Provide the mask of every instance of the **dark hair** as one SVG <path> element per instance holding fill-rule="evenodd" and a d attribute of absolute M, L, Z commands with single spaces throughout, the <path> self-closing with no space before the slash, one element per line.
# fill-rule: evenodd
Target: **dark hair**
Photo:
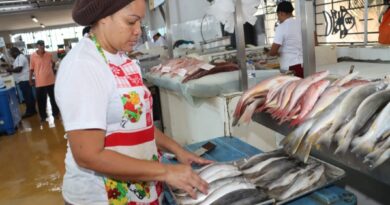
<path fill-rule="evenodd" d="M 292 2 L 287 1 L 283 1 L 278 4 L 276 12 L 278 13 L 279 12 L 292 13 L 294 9 L 291 3 Z"/>
<path fill-rule="evenodd" d="M 42 40 L 38 40 L 36 44 L 38 45 L 45 46 L 45 42 Z"/>
<path fill-rule="evenodd" d="M 84 36 L 85 34 L 90 32 L 91 26 L 88 26 L 84 27 L 82 31 L 82 35 Z"/>
<path fill-rule="evenodd" d="M 156 37 L 156 36 L 160 37 L 162 35 L 158 32 L 152 37 Z"/>
<path fill-rule="evenodd" d="M 10 50 L 11 56 L 13 54 L 18 55 L 22 52 L 18 49 L 19 48 L 14 47 L 10 48 Z"/>

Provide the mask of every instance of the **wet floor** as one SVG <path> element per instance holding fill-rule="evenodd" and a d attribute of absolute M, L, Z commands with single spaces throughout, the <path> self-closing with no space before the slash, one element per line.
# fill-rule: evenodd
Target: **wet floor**
<path fill-rule="evenodd" d="M 64 158 L 66 150 L 66 141 L 64 138 L 64 133 L 61 121 L 51 118 L 41 126 L 38 115 L 23 120 L 17 131 L 14 135 L 0 134 L 0 205 L 31 205 L 35 204 L 44 205 L 60 205 L 64 204 L 61 194 L 62 177 L 64 172 Z"/>

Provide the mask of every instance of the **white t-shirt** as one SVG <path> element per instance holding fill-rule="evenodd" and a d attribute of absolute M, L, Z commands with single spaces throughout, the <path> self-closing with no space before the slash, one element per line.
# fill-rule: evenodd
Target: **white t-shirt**
<path fill-rule="evenodd" d="M 274 43 L 282 46 L 279 48 L 280 58 L 280 62 L 281 70 L 286 71 L 288 70 L 290 66 L 303 63 L 302 44 L 302 40 L 301 25 L 299 20 L 292 18 L 288 18 L 276 28 L 274 39 Z"/>
<path fill-rule="evenodd" d="M 150 92 L 143 84 L 139 66 L 124 55 L 119 53 L 115 54 L 104 52 L 109 64 L 105 62 L 95 45 L 89 38 L 83 38 L 67 55 L 62 61 L 57 76 L 55 86 L 56 100 L 62 115 L 65 131 L 88 129 L 101 129 L 106 131 L 105 148 L 121 153 L 134 158 L 157 161 L 159 158 L 154 137 L 154 129 L 152 116 L 152 98 Z M 160 182 L 140 182 L 118 183 L 91 170 L 84 169 L 78 166 L 73 157 L 69 144 L 65 160 L 66 169 L 63 185 L 63 196 L 66 201 L 74 205 L 100 205 L 115 204 L 122 200 L 137 203 L 156 204 L 161 198 L 162 187 Z M 127 189 L 127 192 L 123 193 L 117 191 Z M 111 190 L 106 190 L 107 186 Z"/>
<path fill-rule="evenodd" d="M 21 54 L 19 54 L 16 58 L 13 63 L 13 67 L 15 68 L 18 67 L 23 67 L 21 72 L 19 73 L 13 73 L 13 76 L 17 84 L 18 83 L 22 81 L 28 81 L 29 79 L 29 64 L 28 60 L 25 55 Z"/>

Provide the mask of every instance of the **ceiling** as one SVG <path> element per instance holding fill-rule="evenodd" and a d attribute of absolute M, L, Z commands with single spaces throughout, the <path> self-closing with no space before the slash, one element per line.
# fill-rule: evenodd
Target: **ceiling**
<path fill-rule="evenodd" d="M 44 24 L 46 27 L 63 25 L 70 24 L 74 23 L 71 16 L 71 10 L 74 0 L 0 0 L 0 31 L 7 31 L 11 32 L 19 30 L 33 30 L 41 28 L 40 23 Z M 36 17 L 39 21 L 38 23 L 32 22 L 32 16 Z"/>

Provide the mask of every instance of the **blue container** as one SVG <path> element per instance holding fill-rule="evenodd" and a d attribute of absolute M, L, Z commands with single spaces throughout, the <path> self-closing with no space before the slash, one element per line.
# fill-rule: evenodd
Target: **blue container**
<path fill-rule="evenodd" d="M 0 133 L 5 133 L 9 135 L 14 134 L 17 126 L 21 120 L 21 116 L 20 115 L 18 99 L 17 97 L 15 88 L 9 88 L 7 89 L 0 89 Z"/>

